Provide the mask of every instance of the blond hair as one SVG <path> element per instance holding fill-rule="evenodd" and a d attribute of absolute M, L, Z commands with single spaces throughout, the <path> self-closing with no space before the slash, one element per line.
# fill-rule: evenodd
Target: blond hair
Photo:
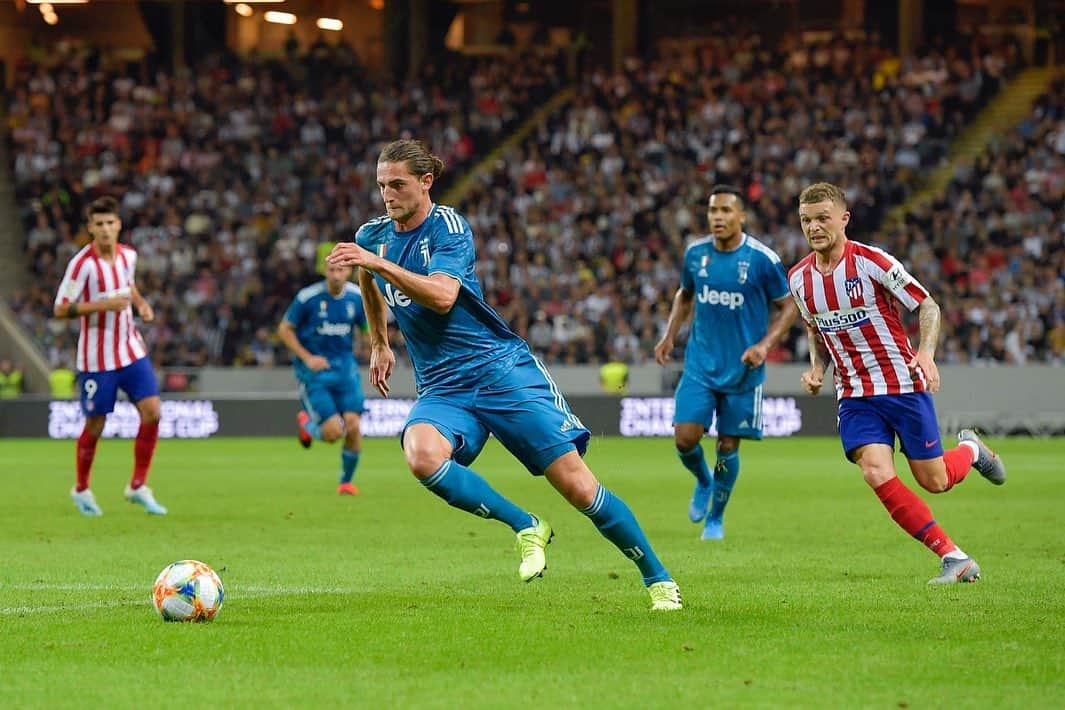
<path fill-rule="evenodd" d="M 818 182 L 809 186 L 802 191 L 799 197 L 799 204 L 810 204 L 822 202 L 828 200 L 845 210 L 847 206 L 845 194 L 841 188 L 834 184 L 826 182 Z"/>

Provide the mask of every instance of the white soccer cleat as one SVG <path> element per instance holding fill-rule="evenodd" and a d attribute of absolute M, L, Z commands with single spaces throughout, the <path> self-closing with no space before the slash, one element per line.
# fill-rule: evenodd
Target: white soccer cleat
<path fill-rule="evenodd" d="M 87 488 L 79 492 L 73 487 L 69 495 L 81 514 L 88 516 L 100 516 L 104 513 L 97 503 L 91 489 Z"/>
<path fill-rule="evenodd" d="M 126 500 L 143 506 L 149 514 L 158 515 L 166 515 L 168 510 L 155 499 L 151 490 L 147 485 L 143 485 L 136 489 L 132 489 L 128 484 L 124 492 L 124 496 Z"/>

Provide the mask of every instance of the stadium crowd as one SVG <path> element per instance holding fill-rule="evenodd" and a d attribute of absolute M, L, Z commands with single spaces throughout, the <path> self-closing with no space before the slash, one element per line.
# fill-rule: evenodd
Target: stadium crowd
<path fill-rule="evenodd" d="M 345 237 L 381 210 L 374 179 L 378 146 L 398 136 L 420 137 L 433 145 L 456 174 L 505 135 L 532 109 L 558 90 L 559 80 L 553 61 L 532 55 L 483 59 L 456 57 L 427 66 L 419 77 L 400 88 L 372 85 L 352 52 L 342 45 L 280 60 L 211 56 L 192 68 L 171 73 L 151 70 L 147 61 L 128 65 L 116 55 L 77 51 L 51 67 L 29 64 L 20 67 L 7 101 L 18 204 L 24 208 L 31 287 L 11 300 L 21 322 L 43 343 L 53 363 L 71 355 L 77 326 L 49 319 L 54 293 L 68 259 L 88 240 L 82 229 L 82 206 L 103 193 L 121 196 L 126 240 L 138 250 L 140 288 L 154 305 L 158 318 L 148 334 L 157 365 L 268 365 L 288 363 L 272 331 L 297 289 L 314 279 L 317 243 Z"/>
<path fill-rule="evenodd" d="M 663 48 L 653 60 L 630 59 L 620 73 L 589 72 L 577 83 L 575 101 L 535 129 L 525 143 L 507 149 L 459 206 L 478 237 L 479 272 L 490 300 L 549 362 L 648 361 L 679 279 L 678 266 L 688 240 L 703 233 L 706 194 L 715 182 L 740 185 L 749 202 L 748 230 L 774 247 L 789 266 L 807 251 L 794 215 L 795 197 L 807 182 L 826 178 L 845 186 L 853 214 L 851 235 L 906 256 L 940 301 L 947 319 L 945 358 L 956 361 L 1022 361 L 1065 358 L 1063 332 L 1061 200 L 1065 143 L 1060 97 L 1043 100 L 1030 120 L 957 175 L 947 194 L 891 232 L 877 232 L 888 207 L 906 198 L 926 170 L 940 163 L 952 138 L 1021 63 L 1013 46 L 964 38 L 901 60 L 872 42 L 786 40 L 769 47 L 756 35 L 741 34 L 694 45 Z M 272 329 L 297 289 L 313 279 L 317 243 L 346 235 L 379 210 L 374 182 L 375 155 L 382 142 L 401 136 L 421 137 L 446 160 L 452 179 L 499 141 L 563 82 L 553 61 L 528 55 L 439 62 L 400 89 L 367 84 L 353 54 L 340 47 L 281 62 L 213 56 L 188 72 L 148 72 L 144 63 L 129 68 L 100 55 L 78 55 L 49 68 L 26 65 L 7 99 L 19 201 L 26 208 L 27 252 L 35 283 L 11 302 L 23 323 L 40 338 L 56 363 L 73 351 L 69 328 L 47 318 L 63 266 L 81 243 L 79 206 L 100 193 L 122 194 L 127 239 L 140 252 L 139 278 L 159 317 L 149 334 L 157 364 L 270 366 L 288 363 Z M 771 354 L 776 361 L 804 357 L 804 338 L 793 338 Z"/>

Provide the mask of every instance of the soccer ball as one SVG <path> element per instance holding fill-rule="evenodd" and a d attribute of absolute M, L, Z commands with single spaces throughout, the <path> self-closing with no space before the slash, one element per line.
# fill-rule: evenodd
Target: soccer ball
<path fill-rule="evenodd" d="M 206 564 L 193 560 L 181 560 L 168 565 L 158 576 L 154 583 L 152 596 L 155 609 L 165 621 L 190 621 L 199 622 L 212 620 L 221 608 L 224 596 L 222 583 L 216 573 Z"/>

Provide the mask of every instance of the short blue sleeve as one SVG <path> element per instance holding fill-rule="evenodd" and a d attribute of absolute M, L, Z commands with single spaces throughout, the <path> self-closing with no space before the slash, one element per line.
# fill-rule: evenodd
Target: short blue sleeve
<path fill-rule="evenodd" d="M 789 297 L 790 293 L 789 285 L 786 273 L 782 264 L 779 260 L 773 261 L 766 259 L 765 264 L 766 273 L 764 281 L 766 292 L 770 300 L 777 301 Z"/>
<path fill-rule="evenodd" d="M 475 255 L 472 234 L 467 225 L 462 233 L 439 233 L 432 238 L 430 248 L 430 259 L 426 274 L 444 273 L 461 281 L 475 263 Z"/>
<path fill-rule="evenodd" d="M 695 287 L 694 282 L 694 278 L 689 267 L 689 261 L 690 251 L 685 253 L 682 263 L 681 284 L 681 288 L 687 291 L 694 291 Z"/>
<path fill-rule="evenodd" d="M 298 328 L 302 323 L 304 319 L 306 311 L 303 304 L 297 299 L 291 303 L 284 316 L 284 320 Z"/>

